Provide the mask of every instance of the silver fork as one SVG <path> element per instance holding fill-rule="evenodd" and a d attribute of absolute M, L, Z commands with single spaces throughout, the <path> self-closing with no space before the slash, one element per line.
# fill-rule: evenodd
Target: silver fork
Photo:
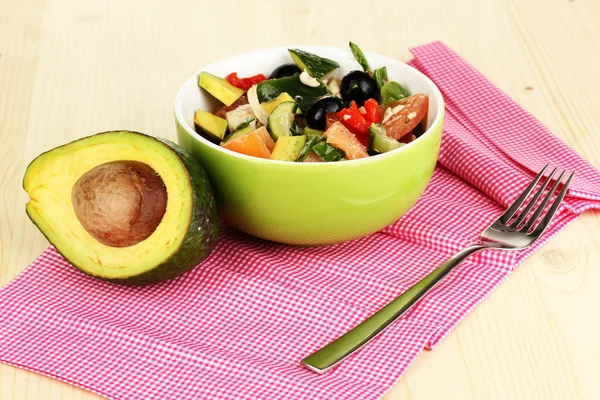
<path fill-rule="evenodd" d="M 365 345 L 392 323 L 400 318 L 435 286 L 445 278 L 452 270 L 469 256 L 479 251 L 487 249 L 520 250 L 530 246 L 537 240 L 548 226 L 567 192 L 574 174 L 570 174 L 562 188 L 548 209 L 546 208 L 558 189 L 567 171 L 563 171 L 549 190 L 546 190 L 558 168 L 556 167 L 529 201 L 525 203 L 544 175 L 549 165 L 546 165 L 521 194 L 497 220 L 480 235 L 480 242 L 464 249 L 364 321 L 340 337 L 303 359 L 302 363 L 314 372 L 322 373 L 339 363 Z M 538 205 L 539 198 L 547 191 L 546 195 Z M 519 212 L 523 204 L 525 207 Z"/>

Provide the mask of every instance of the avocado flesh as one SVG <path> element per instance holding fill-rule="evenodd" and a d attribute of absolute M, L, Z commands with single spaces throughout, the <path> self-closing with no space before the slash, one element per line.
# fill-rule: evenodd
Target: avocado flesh
<path fill-rule="evenodd" d="M 205 134 L 209 140 L 219 142 L 223 140 L 228 126 L 227 120 L 216 116 L 213 114 L 200 109 L 195 112 L 194 122 L 197 132 Z"/>
<path fill-rule="evenodd" d="M 43 153 L 30 164 L 25 174 L 23 185 L 31 199 L 26 206 L 27 214 L 57 250 L 73 265 L 87 274 L 118 283 L 133 285 L 158 283 L 190 270 L 208 256 L 216 241 L 218 225 L 214 198 L 205 173 L 193 158 L 177 145 L 135 132 L 119 131 L 102 133 L 82 139 Z M 164 215 L 155 230 L 146 239 L 127 247 L 114 247 L 103 244 L 92 236 L 78 220 L 71 198 L 73 186 L 85 173 L 102 164 L 121 160 L 136 161 L 146 164 L 160 176 L 166 189 L 167 199 Z"/>
<path fill-rule="evenodd" d="M 271 156 L 271 159 L 283 161 L 295 161 L 298 159 L 300 151 L 301 151 L 306 143 L 306 136 L 281 136 L 277 141 L 274 149 Z"/>
<path fill-rule="evenodd" d="M 245 91 L 230 84 L 228 80 L 225 79 L 206 72 L 201 72 L 198 81 L 198 85 L 227 106 L 231 105 L 245 93 Z"/>

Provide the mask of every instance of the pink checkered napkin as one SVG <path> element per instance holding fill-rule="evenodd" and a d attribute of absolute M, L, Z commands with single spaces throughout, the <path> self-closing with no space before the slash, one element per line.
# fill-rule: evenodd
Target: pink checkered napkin
<path fill-rule="evenodd" d="M 156 287 L 126 288 L 97 281 L 71 268 L 51 247 L 0 293 L 0 361 L 57 378 L 113 399 L 269 399 L 295 398 L 358 399 L 378 398 L 388 391 L 422 349 L 434 347 L 462 318 L 504 280 L 521 261 L 540 247 L 546 240 L 588 208 L 600 208 L 600 173 L 442 43 L 434 43 L 413 49 L 411 64 L 429 76 L 441 89 L 448 105 L 440 163 L 425 194 L 408 214 L 379 233 L 355 241 L 323 248 L 293 248 L 254 239 L 223 226 L 220 240 L 210 259 L 184 276 Z M 299 360 L 348 330 L 416 282 L 459 249 L 472 242 L 547 162 L 577 172 L 572 189 L 549 231 L 535 247 L 519 253 L 488 251 L 472 257 L 456 270 L 407 316 L 362 350 L 328 374 L 317 375 L 300 366 Z M 460 216 L 466 229 L 457 230 L 451 222 Z"/>

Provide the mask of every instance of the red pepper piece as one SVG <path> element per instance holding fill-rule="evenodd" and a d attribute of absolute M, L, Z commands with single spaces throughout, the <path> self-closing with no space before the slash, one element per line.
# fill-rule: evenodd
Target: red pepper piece
<path fill-rule="evenodd" d="M 341 122 L 341 119 L 340 112 L 335 112 L 333 113 L 328 113 L 326 116 L 326 130 L 327 130 L 336 122 Z M 356 137 L 364 146 L 368 147 L 368 143 L 369 137 L 368 135 L 364 135 L 352 132 Z"/>
<path fill-rule="evenodd" d="M 355 101 L 352 101 L 350 107 L 340 110 L 338 114 L 343 125 L 356 135 L 362 135 L 368 137 L 369 128 L 371 124 L 360 111 L 357 106 Z"/>
<path fill-rule="evenodd" d="M 250 77 L 244 78 L 239 78 L 236 72 L 232 72 L 226 77 L 230 84 L 236 87 L 244 90 L 248 90 L 254 85 L 266 80 L 266 77 L 262 74 L 258 74 Z"/>
<path fill-rule="evenodd" d="M 365 114 L 365 118 L 372 123 L 379 123 L 381 120 L 381 113 L 379 107 L 379 105 L 375 99 L 371 98 L 364 103 L 364 108 L 366 112 Z"/>

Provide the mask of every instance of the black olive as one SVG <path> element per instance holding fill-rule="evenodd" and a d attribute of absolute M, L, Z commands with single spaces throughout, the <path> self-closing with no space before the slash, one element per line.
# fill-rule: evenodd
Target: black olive
<path fill-rule="evenodd" d="M 314 129 L 325 130 L 326 126 L 326 117 L 328 113 L 332 113 L 340 111 L 342 108 L 342 100 L 333 95 L 327 95 L 318 99 L 309 106 L 305 114 L 307 123 L 309 127 Z"/>
<path fill-rule="evenodd" d="M 413 129 L 412 134 L 416 135 L 414 136 L 418 138 L 424 133 L 424 132 L 423 128 L 422 123 L 420 123 L 414 128 Z"/>
<path fill-rule="evenodd" d="M 379 101 L 380 92 L 375 80 L 366 73 L 362 71 L 356 70 L 357 71 L 352 71 L 343 77 L 340 88 L 343 99 L 345 102 L 356 101 L 357 105 L 360 106 L 368 99 L 373 98 Z"/>
<path fill-rule="evenodd" d="M 299 75 L 302 71 L 297 65 L 292 63 L 283 64 L 276 68 L 272 73 L 268 79 L 274 79 Z"/>
<path fill-rule="evenodd" d="M 300 115 L 296 114 L 295 117 L 295 122 L 298 127 L 302 128 L 306 128 L 308 125 L 306 121 L 306 119 L 304 115 Z"/>

